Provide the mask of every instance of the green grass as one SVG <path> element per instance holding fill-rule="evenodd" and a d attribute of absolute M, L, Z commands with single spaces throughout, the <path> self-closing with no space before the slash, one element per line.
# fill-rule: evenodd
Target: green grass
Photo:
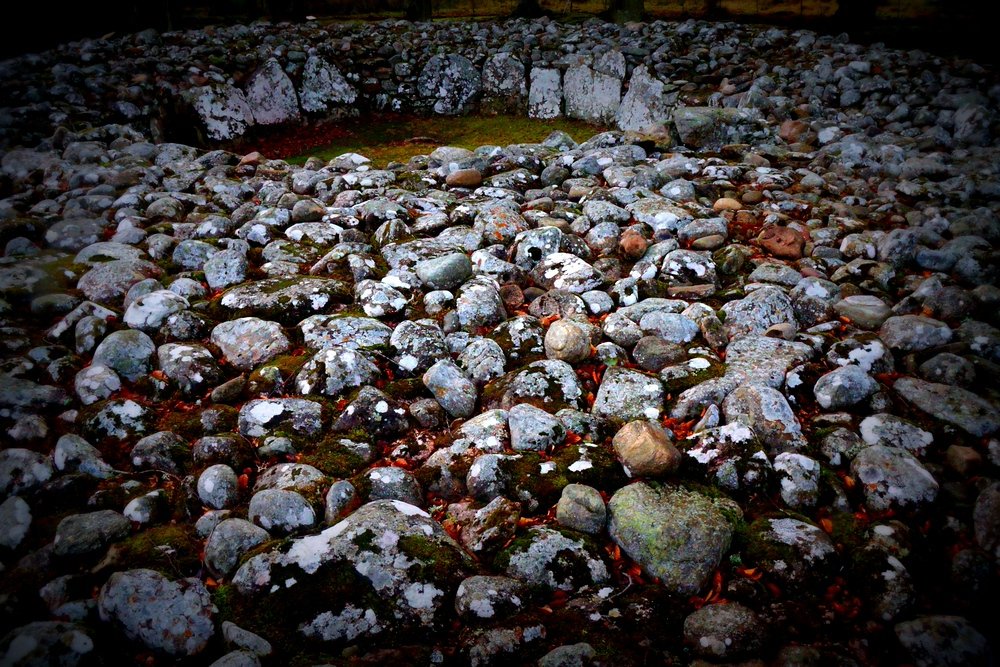
<path fill-rule="evenodd" d="M 356 152 L 368 157 L 376 167 L 383 167 L 391 161 L 405 162 L 415 155 L 428 154 L 437 147 L 446 145 L 473 149 L 485 145 L 506 145 L 520 143 L 539 143 L 555 130 L 565 131 L 577 141 L 583 141 L 606 129 L 577 120 L 563 119 L 542 120 L 508 116 L 411 117 L 407 116 L 382 116 L 348 128 L 329 144 L 313 148 L 304 153 L 287 158 L 290 163 L 301 164 L 311 155 L 327 160 L 348 152 Z"/>

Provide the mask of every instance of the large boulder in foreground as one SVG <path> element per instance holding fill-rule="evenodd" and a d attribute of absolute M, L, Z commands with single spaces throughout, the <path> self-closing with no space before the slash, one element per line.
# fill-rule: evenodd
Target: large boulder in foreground
<path fill-rule="evenodd" d="M 429 630 L 440 625 L 449 612 L 458 586 L 471 570 L 471 561 L 458 544 L 424 511 L 400 500 L 378 500 L 364 505 L 347 518 L 320 533 L 297 539 L 275 550 L 253 556 L 234 574 L 233 585 L 241 600 L 239 620 L 267 638 L 294 637 L 294 641 L 349 642 L 359 638 L 389 637 L 399 632 Z"/>
<path fill-rule="evenodd" d="M 663 586 L 672 593 L 690 595 L 697 593 L 720 562 L 729 547 L 733 531 L 729 520 L 723 510 L 740 513 L 736 504 L 710 499 L 698 493 L 675 487 L 656 487 L 640 482 L 620 489 L 609 501 L 610 518 L 609 531 L 612 538 L 627 555 L 638 563 L 646 574 L 660 579 Z"/>
<path fill-rule="evenodd" d="M 113 573 L 99 593 L 98 606 L 101 618 L 118 626 L 129 639 L 140 642 L 149 649 L 179 658 L 198 654 L 207 646 L 215 632 L 213 617 L 216 611 L 208 591 L 200 580 L 193 578 L 171 581 L 155 570 L 137 569 Z"/>

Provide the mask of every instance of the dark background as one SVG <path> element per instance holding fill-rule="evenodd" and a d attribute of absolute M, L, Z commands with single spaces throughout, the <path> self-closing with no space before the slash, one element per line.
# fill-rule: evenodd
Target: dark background
<path fill-rule="evenodd" d="M 688 17 L 774 23 L 805 27 L 828 33 L 848 32 L 853 40 L 865 43 L 881 41 L 898 48 L 921 48 L 932 52 L 968 56 L 984 62 L 997 63 L 998 55 L 987 3 L 972 0 L 770 0 L 644 0 L 645 18 L 683 19 Z M 245 22 L 265 17 L 275 20 L 300 20 L 309 14 L 323 20 L 403 18 L 405 0 L 150 0 L 139 1 L 111 0 L 97 3 L 74 2 L 64 5 L 41 2 L 18 3 L 17 12 L 7 12 L 0 26 L 0 57 L 44 50 L 62 42 L 114 33 L 132 32 L 152 27 L 162 30 L 195 28 L 211 24 Z M 500 18 L 514 13 L 518 0 L 431 0 L 435 19 Z M 578 20 L 607 12 L 609 0 L 540 0 L 542 11 L 556 18 Z"/>

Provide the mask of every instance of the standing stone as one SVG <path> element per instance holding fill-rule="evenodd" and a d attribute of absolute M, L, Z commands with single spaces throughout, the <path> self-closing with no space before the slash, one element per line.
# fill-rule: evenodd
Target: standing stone
<path fill-rule="evenodd" d="M 252 111 L 255 122 L 260 125 L 272 125 L 294 121 L 299 118 L 299 107 L 293 83 L 275 59 L 271 57 L 252 76 L 247 87 L 246 94 L 247 101 Z"/>
<path fill-rule="evenodd" d="M 489 57 L 483 67 L 482 76 L 483 98 L 480 106 L 483 113 L 520 114 L 524 112 L 527 93 L 526 80 L 524 66 L 520 60 L 508 53 L 500 53 Z"/>
<path fill-rule="evenodd" d="M 623 131 L 661 133 L 670 115 L 669 101 L 666 96 L 663 83 L 651 75 L 644 64 L 634 68 L 627 91 L 615 116 L 616 126 Z"/>
<path fill-rule="evenodd" d="M 191 107 L 201 124 L 206 136 L 211 140 L 222 141 L 233 139 L 242 135 L 255 123 L 253 113 L 242 91 L 228 84 L 215 84 L 190 89 L 182 94 L 182 98 Z"/>
<path fill-rule="evenodd" d="M 555 69 L 543 68 L 533 68 L 530 75 L 530 87 L 528 101 L 528 115 L 532 118 L 547 119 L 559 117 L 561 113 L 561 103 L 562 89 L 559 70 Z"/>
<path fill-rule="evenodd" d="M 568 68 L 564 80 L 564 92 L 566 113 L 568 117 L 589 121 L 609 123 L 614 119 L 621 100 L 621 77 L 603 73 L 585 65 Z"/>
<path fill-rule="evenodd" d="M 457 115 L 469 112 L 481 90 L 482 86 L 479 72 L 466 57 L 456 54 L 449 54 L 444 56 L 436 55 L 429 60 L 422 71 L 417 82 L 417 91 L 422 98 L 434 99 L 433 112 L 444 115 Z"/>
<path fill-rule="evenodd" d="M 357 92 L 341 74 L 337 67 L 327 62 L 319 56 L 313 55 L 308 58 L 303 69 L 302 81 L 299 90 L 299 97 L 302 110 L 308 113 L 317 113 L 325 111 L 331 107 L 337 105 L 353 103 L 357 97 Z"/>

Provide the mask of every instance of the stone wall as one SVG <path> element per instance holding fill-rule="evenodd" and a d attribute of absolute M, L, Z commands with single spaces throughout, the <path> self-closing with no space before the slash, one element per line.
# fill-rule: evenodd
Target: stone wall
<path fill-rule="evenodd" d="M 148 31 L 115 39 L 83 41 L 0 63 L 0 77 L 6 81 L 0 96 L 0 145 L 30 145 L 62 124 L 73 130 L 101 122 L 125 122 L 156 140 L 179 140 L 208 144 L 233 141 L 260 128 L 379 110 L 450 115 L 470 113 L 512 113 L 547 118 L 565 115 L 623 129 L 647 132 L 660 129 L 687 83 L 702 78 L 727 78 L 733 91 L 713 104 L 741 105 L 751 87 L 753 59 L 727 66 L 727 53 L 785 45 L 805 35 L 800 59 L 808 61 L 814 34 L 762 30 L 734 24 L 666 23 L 621 26 L 595 21 L 566 26 L 544 19 L 487 23 L 414 23 L 391 21 L 372 24 L 261 23 L 164 34 Z"/>

